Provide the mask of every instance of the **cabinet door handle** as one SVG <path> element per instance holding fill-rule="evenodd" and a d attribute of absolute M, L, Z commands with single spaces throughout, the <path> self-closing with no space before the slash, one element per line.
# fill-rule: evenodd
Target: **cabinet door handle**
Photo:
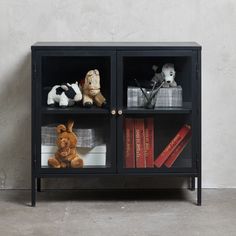
<path fill-rule="evenodd" d="M 116 110 L 114 109 L 112 109 L 111 112 L 112 115 L 116 115 Z"/>
<path fill-rule="evenodd" d="M 122 110 L 118 110 L 118 114 L 121 115 L 123 114 L 123 111 Z"/>

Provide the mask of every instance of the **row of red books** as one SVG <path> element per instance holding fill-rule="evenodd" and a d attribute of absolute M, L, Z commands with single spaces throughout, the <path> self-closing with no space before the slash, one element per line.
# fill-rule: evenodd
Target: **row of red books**
<path fill-rule="evenodd" d="M 136 119 L 126 118 L 125 121 L 125 168 L 152 168 L 155 166 L 159 168 L 163 166 L 163 163 L 169 169 L 174 163 L 189 142 L 191 138 L 191 127 L 185 124 L 177 133 L 171 141 L 158 156 L 154 161 L 154 123 L 153 118 L 141 119 Z"/>
<path fill-rule="evenodd" d="M 138 168 L 153 167 L 154 161 L 154 127 L 153 120 L 152 118 L 142 119 L 136 119 L 126 118 L 125 121 L 125 167 L 128 168 Z"/>

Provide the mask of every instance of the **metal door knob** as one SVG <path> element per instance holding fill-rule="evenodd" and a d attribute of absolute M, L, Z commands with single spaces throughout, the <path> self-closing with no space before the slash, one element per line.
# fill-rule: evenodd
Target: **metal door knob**
<path fill-rule="evenodd" d="M 116 115 L 116 110 L 114 109 L 112 109 L 111 112 L 112 115 Z"/>
<path fill-rule="evenodd" d="M 122 115 L 123 111 L 122 113 L 122 110 L 118 110 L 118 114 L 121 115 Z"/>

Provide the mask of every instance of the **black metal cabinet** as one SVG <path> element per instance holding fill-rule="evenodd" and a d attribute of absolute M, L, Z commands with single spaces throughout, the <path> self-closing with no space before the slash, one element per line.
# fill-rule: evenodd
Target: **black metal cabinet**
<path fill-rule="evenodd" d="M 196 43 L 37 43 L 32 46 L 32 205 L 35 206 L 36 196 L 36 179 L 39 192 L 41 178 L 54 177 L 63 177 L 79 175 L 132 175 L 161 175 L 184 176 L 188 177 L 190 181 L 190 189 L 195 190 L 195 178 L 197 178 L 197 204 L 201 205 L 201 70 L 201 46 Z M 79 169 L 52 169 L 42 164 L 41 141 L 41 127 L 50 123 L 65 122 L 69 119 L 76 120 L 79 125 L 93 126 L 93 124 L 98 124 L 102 127 L 106 148 L 106 163 L 102 166 L 89 166 Z M 187 149 L 172 168 L 124 168 L 124 119 L 137 117 L 152 117 L 154 121 L 155 136 L 154 145 L 155 158 L 166 145 L 166 140 L 170 140 L 178 129 L 187 122 L 192 126 L 192 139 Z M 158 62 L 158 66 L 171 61 L 175 65 L 177 72 L 176 81 L 183 87 L 183 106 L 176 108 L 160 108 L 152 110 L 140 108 L 127 108 L 127 89 L 129 81 L 134 78 L 148 78 L 152 65 Z M 101 75 L 101 89 L 108 101 L 107 108 L 95 108 L 87 109 L 79 106 L 64 108 L 51 108 L 46 105 L 47 89 L 54 85 L 82 79 L 88 70 L 96 68 L 99 70 Z"/>

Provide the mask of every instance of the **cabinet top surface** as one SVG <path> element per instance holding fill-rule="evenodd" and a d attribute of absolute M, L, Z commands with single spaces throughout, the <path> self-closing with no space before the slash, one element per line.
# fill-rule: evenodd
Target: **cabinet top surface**
<path fill-rule="evenodd" d="M 194 42 L 37 42 L 31 46 L 33 47 L 31 48 L 37 48 L 42 49 L 50 47 L 92 47 L 96 48 L 103 47 L 126 48 L 139 47 L 151 47 L 162 48 L 171 47 L 176 48 L 174 47 L 187 48 L 201 48 L 201 47 L 198 43 Z"/>

